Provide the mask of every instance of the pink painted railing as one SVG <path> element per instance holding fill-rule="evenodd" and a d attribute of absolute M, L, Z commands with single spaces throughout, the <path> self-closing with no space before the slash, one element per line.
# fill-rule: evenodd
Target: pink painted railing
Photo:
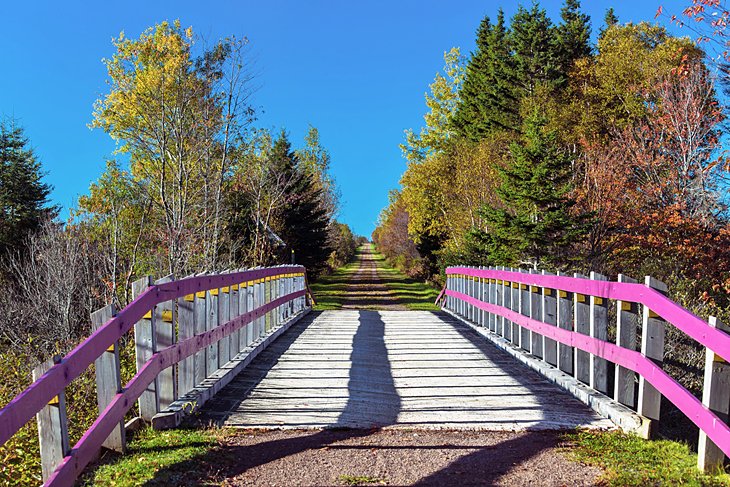
<path fill-rule="evenodd" d="M 89 462 L 95 458 L 105 440 L 160 372 L 230 335 L 287 303 L 299 302 L 298 311 L 304 307 L 302 301 L 308 293 L 305 269 L 300 266 L 281 266 L 231 273 L 193 277 L 151 286 L 79 345 L 25 390 L 0 410 L 0 444 L 3 444 L 86 370 L 90 365 L 159 304 L 203 292 L 241 286 L 251 282 L 262 283 L 287 277 L 297 284 L 288 288 L 288 293 L 256 307 L 211 330 L 198 334 L 155 352 L 108 405 L 56 468 L 51 477 L 46 480 L 46 485 L 71 485 Z"/>
<path fill-rule="evenodd" d="M 537 350 L 542 359 L 547 355 L 548 339 L 571 348 L 610 362 L 640 375 L 641 382 L 647 382 L 670 401 L 704 432 L 719 450 L 730 457 L 730 428 L 717 414 L 664 371 L 661 366 L 664 332 L 662 320 L 670 323 L 708 349 L 717 362 L 730 360 L 730 335 L 708 323 L 668 298 L 660 291 L 649 286 L 654 280 L 647 278 L 647 284 L 601 280 L 606 278 L 585 278 L 521 272 L 499 268 L 450 267 L 446 270 L 447 284 L 436 302 L 442 302 L 444 308 L 478 325 L 484 326 L 521 348 L 529 351 L 534 338 L 527 342 L 519 338 L 521 330 L 513 331 L 513 326 L 529 331 L 532 338 L 536 334 L 543 339 Z M 661 341 L 662 352 L 659 356 L 647 357 L 647 350 L 652 344 L 642 344 L 641 351 L 606 341 L 607 336 L 598 338 L 592 317 L 590 334 L 580 333 L 572 326 L 577 320 L 564 318 L 562 328 L 554 313 L 558 307 L 557 295 L 571 305 L 564 312 L 574 313 L 573 303 L 584 303 L 589 298 L 592 313 L 595 305 L 607 306 L 602 300 L 614 300 L 628 304 L 634 303 L 642 305 L 644 326 L 651 319 L 660 324 L 660 332 L 655 337 Z M 644 398 L 651 396 L 650 391 L 639 390 L 639 399 L 644 391 Z M 658 394 L 653 419 L 658 420 Z M 539 304 L 537 312 L 528 304 L 532 301 Z M 552 299 L 550 312 L 546 311 L 547 298 Z M 718 411 L 727 415 L 727 404 Z M 706 389 L 710 378 L 708 370 L 705 379 Z M 705 404 L 713 402 L 705 396 Z M 571 363 L 570 372 L 575 372 Z M 549 315 L 551 323 L 546 322 Z"/>

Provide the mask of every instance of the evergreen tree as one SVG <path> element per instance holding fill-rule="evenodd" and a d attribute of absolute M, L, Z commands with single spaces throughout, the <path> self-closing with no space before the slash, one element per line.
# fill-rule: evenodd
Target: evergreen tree
<path fill-rule="evenodd" d="M 497 192 L 503 204 L 503 208 L 483 208 L 482 213 L 489 233 L 474 231 L 470 236 L 470 241 L 488 255 L 491 262 L 500 265 L 513 265 L 527 262 L 537 267 L 549 266 L 555 268 L 564 267 L 570 260 L 569 248 L 584 235 L 587 216 L 573 216 L 570 211 L 575 202 L 570 197 L 573 159 L 569 153 L 561 148 L 555 132 L 546 130 L 547 119 L 536 110 L 529 118 L 525 120 L 523 142 L 510 145 L 511 161 L 506 167 L 499 168 L 501 182 Z"/>
<path fill-rule="evenodd" d="M 591 31 L 590 22 L 590 17 L 580 11 L 580 0 L 566 0 L 561 12 L 562 23 L 557 27 L 556 38 L 556 49 L 559 57 L 560 69 L 564 80 L 566 80 L 574 62 L 578 59 L 591 56 L 590 35 Z"/>
<path fill-rule="evenodd" d="M 611 27 L 618 24 L 619 20 L 615 13 L 614 9 L 611 6 L 606 12 L 604 18 L 604 26 L 599 32 L 599 39 L 603 37 L 605 32 Z"/>
<path fill-rule="evenodd" d="M 29 234 L 38 229 L 45 220 L 55 218 L 59 208 L 49 205 L 48 197 L 53 187 L 42 181 L 41 165 L 33 151 L 28 145 L 28 140 L 25 136 L 22 128 L 15 125 L 14 121 L 0 123 L 0 255 L 4 255 L 7 251 L 22 249 L 23 241 Z"/>
<path fill-rule="evenodd" d="M 491 48 L 490 44 L 491 32 L 491 19 L 486 15 L 482 20 L 477 31 L 476 50 L 472 54 L 467 67 L 463 85 L 460 94 L 460 100 L 451 122 L 455 132 L 459 136 L 464 137 L 470 140 L 477 141 L 487 133 L 491 127 L 487 115 L 487 111 L 490 104 L 489 88 L 487 75 L 488 53 Z"/>
<path fill-rule="evenodd" d="M 327 261 L 332 249 L 328 243 L 328 232 L 329 220 L 324 203 L 323 190 L 314 179 L 315 175 L 303 168 L 286 134 L 283 130 L 279 137 L 274 143 L 271 154 L 274 168 L 282 173 L 287 181 L 286 192 L 286 203 L 282 209 L 276 231 L 286 245 L 287 257 L 293 250 L 296 263 L 306 266 L 312 278 L 317 276 L 327 265 Z"/>
<path fill-rule="evenodd" d="M 463 86 L 460 92 L 460 101 L 451 123 L 457 135 L 476 142 L 495 130 L 514 130 L 519 126 L 518 106 L 515 93 L 508 33 L 505 25 L 504 14 L 500 8 L 496 24 L 492 25 L 488 16 L 483 19 L 477 32 L 477 48 L 470 59 Z"/>
<path fill-rule="evenodd" d="M 513 54 L 514 70 L 514 79 L 518 87 L 520 97 L 533 95 L 540 84 L 550 87 L 558 85 L 561 79 L 560 64 L 560 57 L 556 47 L 556 29 L 548 17 L 546 11 L 542 9 L 535 2 L 529 11 L 521 6 L 511 21 L 510 42 Z"/>

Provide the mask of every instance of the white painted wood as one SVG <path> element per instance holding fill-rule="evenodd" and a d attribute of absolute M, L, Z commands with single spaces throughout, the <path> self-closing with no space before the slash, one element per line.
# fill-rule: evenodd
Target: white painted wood
<path fill-rule="evenodd" d="M 599 416 L 561 389 L 502 352 L 460 322 L 428 312 L 398 311 L 344 311 L 326 311 L 306 318 L 266 350 L 208 404 L 203 412 L 217 423 L 238 427 L 314 428 L 325 427 L 398 427 L 508 430 L 573 428 L 582 426 L 612 428 L 612 424 Z"/>
<path fill-rule="evenodd" d="M 643 311 L 642 342 L 641 353 L 659 365 L 663 362 L 664 353 L 665 321 L 659 316 L 654 314 L 648 307 L 644 306 Z M 658 421 L 660 417 L 661 395 L 644 377 L 640 375 L 639 382 L 638 404 L 637 413 L 654 421 Z M 669 290 L 665 284 L 649 276 L 645 276 L 645 285 L 665 294 Z M 651 435 L 651 430 L 646 432 Z"/>
<path fill-rule="evenodd" d="M 636 303 L 618 300 L 616 304 L 617 323 L 616 340 L 618 346 L 631 350 L 637 350 L 637 328 L 639 325 L 638 305 Z M 637 377 L 636 373 L 617 364 L 615 366 L 614 397 L 618 402 L 632 408 L 636 408 L 636 399 Z M 629 283 L 637 283 L 636 280 L 622 274 L 618 274 L 618 282 Z"/>
<path fill-rule="evenodd" d="M 573 298 L 572 293 L 560 290 L 555 290 L 557 301 L 557 319 L 558 327 L 568 330 L 573 330 L 574 323 L 573 316 Z M 572 376 L 574 372 L 574 348 L 562 343 L 558 345 L 558 368 L 567 374 Z M 564 274 L 558 271 L 559 276 Z"/>
<path fill-rule="evenodd" d="M 119 349 L 119 341 L 116 342 L 95 361 L 95 370 L 98 412 L 102 412 L 114 398 L 116 394 L 122 392 Z M 126 440 L 123 418 L 118 425 L 101 445 L 105 448 L 122 453 L 126 452 Z M 93 330 L 97 330 L 105 323 L 116 315 L 116 310 L 113 304 L 91 313 L 91 321 Z"/>
<path fill-rule="evenodd" d="M 574 331 L 590 336 L 590 305 L 588 296 L 576 293 L 573 293 L 573 305 Z M 575 360 L 574 367 L 575 377 L 585 384 L 589 384 L 591 379 L 591 371 L 590 353 L 575 348 L 574 353 Z M 575 272 L 574 277 L 584 279 L 587 277 Z"/>
<path fill-rule="evenodd" d="M 725 360 L 710 349 L 706 349 L 706 355 L 703 394 L 703 404 L 712 411 L 723 421 L 727 424 L 730 410 L 730 367 Z M 725 460 L 725 455 L 707 436 L 704 432 L 700 430 L 698 446 L 698 468 L 705 472 L 715 472 L 722 468 Z M 721 322 L 714 317 L 709 317 L 709 325 L 730 334 L 730 327 Z"/>
<path fill-rule="evenodd" d="M 138 372 L 150 358 L 157 349 L 154 313 L 150 312 L 149 318 L 143 318 L 134 325 L 136 365 Z M 142 419 L 146 421 L 151 421 L 153 416 L 159 412 L 158 387 L 158 381 L 157 378 L 149 384 L 138 400 L 139 410 L 139 414 Z M 152 276 L 144 276 L 132 284 L 132 298 L 134 299 L 140 295 L 152 285 Z"/>
<path fill-rule="evenodd" d="M 53 472 L 70 450 L 68 432 L 68 425 L 66 411 L 65 393 L 62 391 L 58 396 L 36 414 L 36 419 L 38 430 L 42 477 L 45 481 Z M 63 360 L 59 354 L 38 366 L 32 370 L 32 377 L 34 382 L 38 379 L 54 365 L 59 363 Z"/>
<path fill-rule="evenodd" d="M 526 286 L 526 291 L 530 302 L 529 315 L 531 318 L 539 321 L 543 321 L 542 298 L 542 289 L 535 286 Z M 542 359 L 544 356 L 543 342 L 544 338 L 541 334 L 531 331 L 530 332 L 530 352 L 535 356 Z M 533 269 L 530 269 L 530 274 L 534 274 L 539 273 Z"/>
<path fill-rule="evenodd" d="M 547 288 L 539 288 L 540 295 L 542 318 L 539 318 L 545 323 L 552 325 L 557 326 L 557 299 L 555 290 Z M 548 363 L 557 367 L 558 363 L 558 343 L 554 340 L 543 336 L 543 346 L 544 360 Z M 541 273 L 544 275 L 552 274 L 543 270 Z"/>
<path fill-rule="evenodd" d="M 519 312 L 523 315 L 529 317 L 530 313 L 531 300 L 530 291 L 528 286 L 520 282 L 517 287 L 519 299 Z M 532 335 L 530 329 L 519 326 L 519 341 L 520 347 L 524 350 L 530 352 L 532 344 Z M 529 271 L 522 269 L 517 269 L 521 273 L 528 273 Z"/>
<path fill-rule="evenodd" d="M 161 303 L 155 307 L 152 314 L 156 336 L 156 347 L 155 351 L 163 350 L 173 345 L 176 341 L 176 300 L 172 300 Z M 177 381 L 176 377 L 177 371 L 176 367 L 169 367 L 159 373 L 157 379 L 158 403 L 158 410 L 162 410 L 177 399 Z M 162 284 L 174 281 L 174 275 L 169 275 L 155 281 L 156 285 Z"/>
<path fill-rule="evenodd" d="M 592 337 L 604 341 L 608 341 L 608 314 L 607 301 L 601 298 L 590 296 L 589 304 L 590 308 L 590 333 Z M 608 394 L 608 363 L 605 359 L 598 357 L 594 354 L 590 354 L 590 376 L 589 385 L 594 389 L 604 394 Z M 591 271 L 590 276 L 591 280 L 607 281 L 607 277 Z"/>

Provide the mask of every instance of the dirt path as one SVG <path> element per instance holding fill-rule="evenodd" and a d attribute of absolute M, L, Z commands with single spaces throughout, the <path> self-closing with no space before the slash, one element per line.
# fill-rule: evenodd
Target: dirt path
<path fill-rule="evenodd" d="M 388 289 L 384 279 L 377 272 L 378 265 L 371 244 L 367 244 L 359 255 L 359 268 L 347 285 L 342 305 L 342 309 L 367 309 L 390 310 L 408 310 L 406 306 L 402 304 L 396 295 Z"/>

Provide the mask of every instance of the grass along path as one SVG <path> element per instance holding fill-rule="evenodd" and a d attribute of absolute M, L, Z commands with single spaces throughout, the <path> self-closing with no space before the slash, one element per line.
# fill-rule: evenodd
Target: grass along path
<path fill-rule="evenodd" d="M 439 291 L 424 283 L 409 278 L 387 264 L 385 258 L 374 250 L 372 244 L 367 244 L 358 249 L 355 260 L 328 276 L 324 276 L 311 286 L 317 303 L 316 310 L 343 309 L 368 309 L 381 310 L 385 309 L 398 310 L 426 310 L 435 311 L 439 309 L 433 304 Z"/>

